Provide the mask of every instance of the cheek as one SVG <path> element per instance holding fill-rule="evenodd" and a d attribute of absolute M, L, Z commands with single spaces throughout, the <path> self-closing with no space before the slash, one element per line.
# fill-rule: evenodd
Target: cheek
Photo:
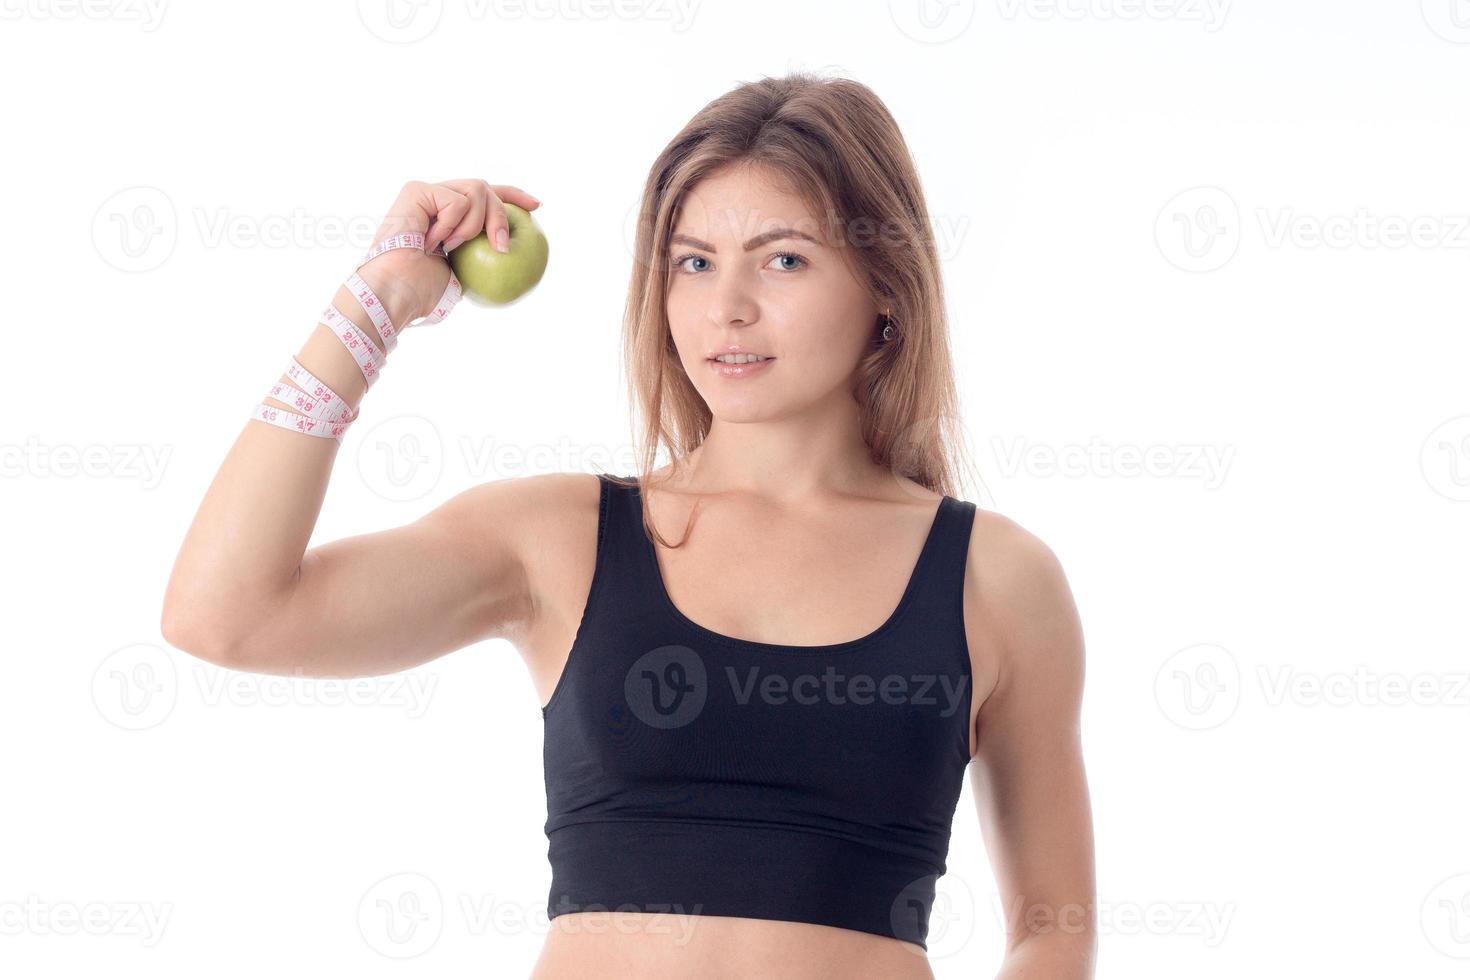
<path fill-rule="evenodd" d="M 804 364 L 825 364 L 831 366 L 831 373 L 840 374 L 849 371 L 866 350 L 866 313 L 860 296 L 854 302 L 848 297 L 835 298 L 830 294 L 793 296 L 778 314 L 781 323 L 782 349 L 801 358 Z"/>
<path fill-rule="evenodd" d="M 666 311 L 671 334 L 676 348 L 679 352 L 682 360 L 689 363 L 689 356 L 697 354 L 700 341 L 697 319 L 697 312 L 687 298 L 687 293 L 679 290 L 673 290 L 666 297 Z"/>

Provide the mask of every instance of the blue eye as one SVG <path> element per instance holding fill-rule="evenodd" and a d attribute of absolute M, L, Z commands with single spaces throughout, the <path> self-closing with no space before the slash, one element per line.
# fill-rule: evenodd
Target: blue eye
<path fill-rule="evenodd" d="M 780 271 L 794 272 L 805 266 L 807 260 L 799 254 L 782 251 L 772 257 L 773 261 L 789 260 L 796 264 L 792 266 L 786 266 Z M 708 263 L 705 257 L 691 252 L 674 260 L 674 265 L 677 270 L 690 273 L 705 270 L 690 270 L 685 268 L 684 264 L 692 259 Z"/>

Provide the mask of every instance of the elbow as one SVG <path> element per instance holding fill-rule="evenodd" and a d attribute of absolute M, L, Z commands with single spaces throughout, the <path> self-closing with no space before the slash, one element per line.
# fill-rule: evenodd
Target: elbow
<path fill-rule="evenodd" d="M 246 662 L 238 635 L 234 631 L 223 626 L 220 619 L 206 615 L 201 615 L 186 602 L 166 601 L 162 613 L 160 625 L 162 637 L 168 645 L 199 659 L 224 668 L 243 669 Z"/>

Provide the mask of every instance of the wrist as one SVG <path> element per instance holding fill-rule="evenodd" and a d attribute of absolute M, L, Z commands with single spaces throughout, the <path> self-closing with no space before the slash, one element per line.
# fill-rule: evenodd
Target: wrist
<path fill-rule="evenodd" d="M 401 330 L 411 321 L 422 316 L 422 309 L 427 301 L 415 294 L 406 277 L 389 269 L 389 263 L 370 263 L 357 270 L 357 274 L 370 288 L 386 312 L 395 330 Z M 349 301 L 361 312 L 361 307 L 349 292 Z M 339 306 L 345 314 L 352 312 L 348 308 Z M 371 335 L 376 337 L 378 333 L 374 330 Z M 354 316 L 355 323 L 361 321 Z"/>

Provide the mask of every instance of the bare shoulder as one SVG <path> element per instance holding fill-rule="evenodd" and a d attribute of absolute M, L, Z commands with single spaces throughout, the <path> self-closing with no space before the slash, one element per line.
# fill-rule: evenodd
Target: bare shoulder
<path fill-rule="evenodd" d="M 516 513 L 532 619 L 527 625 L 532 638 L 543 632 L 559 634 L 562 624 L 580 616 L 580 599 L 584 599 L 596 561 L 597 532 L 600 518 L 601 480 L 593 473 L 558 472 L 520 478 L 522 504 Z"/>
<path fill-rule="evenodd" d="M 559 472 L 492 480 L 464 490 L 420 520 L 435 528 L 445 542 L 461 554 L 466 565 L 481 570 L 487 578 L 517 575 L 523 608 L 507 635 L 530 630 L 542 614 L 550 596 L 560 595 L 567 577 L 575 578 L 582 564 L 589 564 L 595 557 L 596 528 L 599 517 L 600 483 L 596 474 Z"/>
<path fill-rule="evenodd" d="M 497 541 L 526 543 L 536 541 L 541 532 L 575 516 L 579 510 L 586 510 L 589 501 L 594 516 L 598 507 L 599 485 L 597 475 L 578 473 L 551 473 L 499 479 L 480 484 L 461 492 L 422 519 L 465 535 L 466 545 L 482 546 L 490 535 Z"/>
<path fill-rule="evenodd" d="M 965 622 L 972 655 L 993 690 L 1008 678 L 1041 673 L 1054 677 L 1081 672 L 1082 651 L 1081 632 L 1076 607 L 1064 569 L 1056 553 L 1034 533 L 998 512 L 977 508 L 969 544 L 965 585 Z"/>

